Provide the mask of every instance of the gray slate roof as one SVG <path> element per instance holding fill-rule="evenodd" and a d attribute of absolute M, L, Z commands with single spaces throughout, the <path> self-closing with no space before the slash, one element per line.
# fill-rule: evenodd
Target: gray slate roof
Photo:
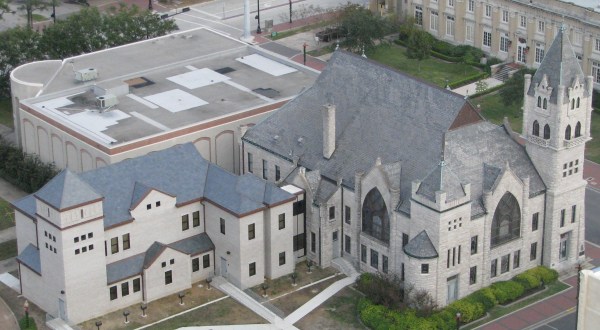
<path fill-rule="evenodd" d="M 438 257 L 438 254 L 426 231 L 423 230 L 406 244 L 403 248 L 404 252 L 408 255 L 415 258 L 422 259 L 429 259 Z"/>
<path fill-rule="evenodd" d="M 106 268 L 107 272 L 107 284 L 110 284 L 141 274 L 142 271 L 146 253 L 142 253 L 137 255 L 108 264 L 107 264 Z"/>
<path fill-rule="evenodd" d="M 442 160 L 422 182 L 417 191 L 417 194 L 421 195 L 435 202 L 435 193 L 438 191 L 442 191 L 446 192 L 446 202 L 450 202 L 463 197 L 466 195 L 460 181 L 454 172 Z"/>
<path fill-rule="evenodd" d="M 28 244 L 26 248 L 17 256 L 17 260 L 21 263 L 25 265 L 29 268 L 41 275 L 41 265 L 39 251 L 34 245 Z"/>
<path fill-rule="evenodd" d="M 193 256 L 194 255 L 212 250 L 215 248 L 213 243 L 209 236 L 205 233 L 201 233 L 201 234 L 190 237 L 173 243 L 169 244 L 169 247 L 182 252 Z"/>
<path fill-rule="evenodd" d="M 58 210 L 62 210 L 71 207 L 83 204 L 87 202 L 103 198 L 90 185 L 80 178 L 74 173 L 67 169 L 62 171 L 36 192 L 34 195 L 44 201 Z"/>
<path fill-rule="evenodd" d="M 139 157 L 77 175 L 65 170 L 43 188 L 42 197 L 51 196 L 53 201 L 75 201 L 88 200 L 92 197 L 103 197 L 104 227 L 110 227 L 131 219 L 130 210 L 133 201 L 143 197 L 149 189 L 154 189 L 176 197 L 177 204 L 183 204 L 204 198 L 206 198 L 232 212 L 241 215 L 258 210 L 270 205 L 291 199 L 293 196 L 273 184 L 251 175 L 237 176 L 205 160 L 191 143 L 186 143 Z M 30 217 L 35 217 L 35 207 L 31 208 L 32 200 L 41 193 L 38 192 L 14 203 L 15 207 L 27 213 Z M 94 195 L 86 194 L 84 189 L 79 187 L 88 187 L 98 193 Z M 78 183 L 66 185 L 61 182 Z M 65 189 L 65 185 L 74 189 Z M 52 191 L 53 186 L 58 190 Z"/>
<path fill-rule="evenodd" d="M 383 164 L 402 161 L 401 198 L 410 197 L 412 179 L 423 179 L 431 171 L 431 166 L 440 160 L 443 135 L 454 123 L 461 110 L 475 111 L 473 107 L 460 95 L 426 83 L 356 55 L 342 51 L 336 51 L 313 86 L 249 130 L 243 139 L 290 160 L 299 156 L 298 164 L 310 170 L 319 170 L 321 175 L 335 182 L 341 177 L 345 186 L 353 188 L 356 170 L 366 171 L 372 167 L 376 158 L 381 157 Z M 336 106 L 336 149 L 330 159 L 325 159 L 322 154 L 322 105 L 330 103 Z M 280 139 L 273 139 L 276 134 Z"/>
<path fill-rule="evenodd" d="M 557 100 L 558 86 L 561 85 L 567 87 L 571 86 L 575 77 L 579 77 L 579 81 L 585 84 L 584 75 L 567 35 L 560 29 L 552 44 L 545 55 L 533 78 L 527 94 L 534 97 L 535 89 L 546 75 L 548 83 L 553 89 L 550 98 L 551 103 L 556 104 Z M 565 96 L 565 102 L 569 102 L 569 98 Z"/>

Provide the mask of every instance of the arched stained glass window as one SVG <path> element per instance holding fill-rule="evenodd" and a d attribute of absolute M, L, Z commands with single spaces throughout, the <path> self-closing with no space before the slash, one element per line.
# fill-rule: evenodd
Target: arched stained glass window
<path fill-rule="evenodd" d="M 491 247 L 493 247 L 516 238 L 520 237 L 520 227 L 521 217 L 520 208 L 517 199 L 510 193 L 505 193 L 499 202 L 496 208 L 492 222 L 491 235 Z"/>
<path fill-rule="evenodd" d="M 384 242 L 389 243 L 390 237 L 390 223 L 387 208 L 383 197 L 377 188 L 373 188 L 366 196 L 362 208 L 362 231 L 367 234 L 375 238 Z"/>

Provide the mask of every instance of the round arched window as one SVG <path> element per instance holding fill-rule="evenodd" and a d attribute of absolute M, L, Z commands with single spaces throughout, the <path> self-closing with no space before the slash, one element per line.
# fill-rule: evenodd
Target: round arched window
<path fill-rule="evenodd" d="M 504 243 L 520 236 L 520 227 L 521 217 L 520 208 L 517 200 L 511 193 L 506 193 L 502 198 L 498 204 L 495 211 L 492 223 L 491 234 L 491 247 Z"/>
<path fill-rule="evenodd" d="M 390 235 L 390 227 L 388 211 L 384 200 L 381 194 L 377 188 L 373 188 L 366 196 L 362 208 L 362 231 L 367 234 L 379 240 L 389 243 Z"/>

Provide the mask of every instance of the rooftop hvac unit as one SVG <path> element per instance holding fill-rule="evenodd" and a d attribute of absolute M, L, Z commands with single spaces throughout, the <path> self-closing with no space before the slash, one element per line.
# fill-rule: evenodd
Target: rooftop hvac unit
<path fill-rule="evenodd" d="M 118 104 L 118 100 L 115 94 L 106 94 L 105 95 L 96 97 L 96 101 L 97 107 L 101 109 L 105 109 L 113 106 Z"/>
<path fill-rule="evenodd" d="M 92 80 L 97 79 L 98 75 L 98 72 L 96 68 L 87 68 L 81 70 L 75 71 L 75 78 L 77 81 L 81 81 L 83 82 Z"/>

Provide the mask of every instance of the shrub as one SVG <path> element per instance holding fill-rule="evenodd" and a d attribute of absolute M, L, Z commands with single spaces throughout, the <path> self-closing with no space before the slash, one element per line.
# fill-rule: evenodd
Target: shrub
<path fill-rule="evenodd" d="M 0 136 L 0 177 L 29 193 L 35 192 L 57 174 L 56 167 L 52 164 L 43 163 L 36 155 L 27 154 Z"/>
<path fill-rule="evenodd" d="M 33 317 L 29 316 L 28 321 L 24 315 L 19 321 L 19 325 L 20 329 L 25 330 L 37 330 L 37 326 L 35 321 Z"/>
<path fill-rule="evenodd" d="M 466 297 L 465 299 L 469 299 L 477 302 L 483 305 L 486 312 L 496 305 L 497 301 L 495 296 L 491 288 L 487 287 L 479 290 Z"/>
<path fill-rule="evenodd" d="M 540 287 L 541 283 L 541 280 L 530 272 L 526 270 L 526 272 L 520 274 L 514 277 L 513 280 L 521 284 L 524 288 L 527 291 Z"/>
<path fill-rule="evenodd" d="M 538 266 L 534 268 L 527 271 L 526 273 L 529 273 L 536 277 L 541 281 L 542 281 L 546 284 L 551 283 L 557 280 L 558 278 L 558 272 L 552 269 L 548 268 L 544 266 Z"/>
<path fill-rule="evenodd" d="M 524 292 L 524 288 L 520 283 L 513 281 L 500 281 L 502 282 L 497 282 L 492 285 L 491 289 L 495 296 L 499 304 L 505 304 L 509 302 L 513 301 L 520 297 Z"/>
<path fill-rule="evenodd" d="M 403 284 L 399 277 L 393 274 L 384 274 L 380 273 L 374 274 L 364 273 L 357 279 L 357 289 L 365 294 L 367 298 L 375 304 L 383 305 L 391 309 L 402 308 L 405 306 L 404 301 Z"/>
<path fill-rule="evenodd" d="M 462 299 L 454 302 L 450 304 L 447 308 L 452 314 L 456 315 L 457 311 L 461 313 L 461 322 L 467 323 L 477 319 L 481 317 L 486 313 L 485 308 L 483 304 L 469 299 Z"/>
<path fill-rule="evenodd" d="M 480 72 L 464 78 L 459 80 L 453 81 L 449 83 L 450 88 L 454 89 L 455 88 L 466 85 L 479 80 L 486 77 L 487 75 L 486 73 L 482 72 Z"/>

